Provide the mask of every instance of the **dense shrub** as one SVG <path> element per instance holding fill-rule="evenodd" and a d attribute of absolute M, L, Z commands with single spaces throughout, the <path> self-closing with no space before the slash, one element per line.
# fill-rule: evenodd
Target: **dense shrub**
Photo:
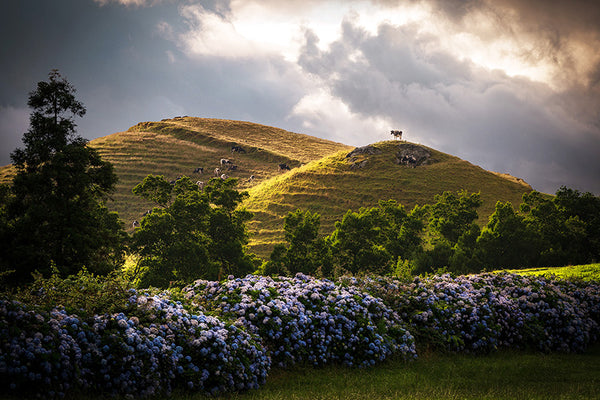
<path fill-rule="evenodd" d="M 181 290 L 162 293 L 131 289 L 117 277 L 97 278 L 84 272 L 67 280 L 39 278 L 28 290 L 0 296 L 0 389 L 21 397 L 60 397 L 70 392 L 133 396 L 165 395 L 176 389 L 202 392 L 210 395 L 259 387 L 265 381 L 272 362 L 285 368 L 299 363 L 318 366 L 330 363 L 367 367 L 394 355 L 410 359 L 416 357 L 416 348 L 457 352 L 486 353 L 502 348 L 579 352 L 598 340 L 600 315 L 600 284 L 592 282 L 579 283 L 509 274 L 485 274 L 455 277 L 445 275 L 407 280 L 379 277 L 355 278 L 346 276 L 336 283 L 299 274 L 294 278 L 271 278 L 253 275 L 219 282 L 199 280 Z M 86 293 L 108 312 L 86 303 L 81 293 Z M 113 293 L 100 293 L 111 288 Z"/>
<path fill-rule="evenodd" d="M 347 365 L 370 366 L 395 353 L 410 358 L 416 355 L 412 335 L 403 327 L 400 319 L 381 300 L 351 286 L 344 287 L 327 280 L 318 280 L 298 273 L 295 278 L 273 278 L 251 275 L 241 279 L 231 279 L 222 283 L 199 280 L 187 288 L 188 296 L 219 315 L 235 318 L 250 331 L 261 336 L 274 362 L 281 366 L 288 366 L 301 362 L 319 365 L 338 362 Z"/>
<path fill-rule="evenodd" d="M 138 295 L 132 290 L 130 300 L 132 306 L 129 314 L 122 313 L 97 315 L 83 319 L 60 308 L 54 308 L 50 312 L 38 311 L 16 301 L 0 300 L 0 371 L 2 387 L 9 388 L 12 393 L 51 396 L 61 396 L 68 390 L 92 390 L 96 393 L 143 396 L 169 392 L 175 387 L 182 387 L 214 394 L 234 390 L 256 388 L 265 381 L 271 363 L 256 338 L 232 325 L 224 323 L 217 318 L 198 313 L 189 313 L 181 305 L 170 300 L 168 295 Z"/>
<path fill-rule="evenodd" d="M 354 278 L 342 278 L 363 288 L 384 301 L 410 323 L 410 331 L 415 335 L 419 348 L 430 347 L 451 351 L 464 351 L 476 353 L 488 352 L 504 347 L 550 351 L 582 351 L 590 344 L 597 340 L 599 329 L 600 285 L 592 283 L 581 285 L 538 277 L 527 277 L 511 274 L 485 274 L 454 277 L 447 275 L 418 278 L 408 283 L 396 279 L 379 277 L 359 280 Z"/>

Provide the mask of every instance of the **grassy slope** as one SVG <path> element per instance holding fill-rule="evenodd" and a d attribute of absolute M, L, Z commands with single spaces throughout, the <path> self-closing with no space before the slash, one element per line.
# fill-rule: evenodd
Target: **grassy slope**
<path fill-rule="evenodd" d="M 248 122 L 214 119 L 180 117 L 156 122 L 142 122 L 123 132 L 117 133 L 91 141 L 90 146 L 97 148 L 104 159 L 112 162 L 120 181 L 108 207 L 117 211 L 129 230 L 133 220 L 139 220 L 143 212 L 153 206 L 132 195 L 131 189 L 148 174 L 163 175 L 170 180 L 182 175 L 205 181 L 210 179 L 221 158 L 230 158 L 238 167 L 237 171 L 228 172 L 229 176 L 239 179 L 240 188 L 249 190 L 251 196 L 244 205 L 256 214 L 250 225 L 252 250 L 263 256 L 267 256 L 275 243 L 282 241 L 283 215 L 298 208 L 308 209 L 321 215 L 323 235 L 330 233 L 336 220 L 340 219 L 347 210 L 376 205 L 379 199 L 396 199 L 410 209 L 416 204 L 432 203 L 433 196 L 446 190 L 480 192 L 484 203 L 480 211 L 480 222 L 485 223 L 497 200 L 510 201 L 515 205 L 520 202 L 522 193 L 531 190 L 529 186 L 513 178 L 489 172 L 460 159 L 431 149 L 433 164 L 411 168 L 395 164 L 397 142 L 382 142 L 375 145 L 382 153 L 374 155 L 359 157 L 359 162 L 368 159 L 364 167 L 352 170 L 345 156 L 353 147 L 276 128 Z M 9 180 L 15 168 L 9 167 L 0 168 L 0 183 Z M 295 168 L 284 173 L 277 170 L 278 163 L 285 163 Z M 247 153 L 230 153 L 233 145 L 243 146 Z M 196 167 L 204 167 L 205 173 L 201 175 L 191 173 Z M 246 180 L 253 174 L 256 178 L 252 183 Z"/>
<path fill-rule="evenodd" d="M 143 122 L 132 127 L 126 132 L 117 133 L 91 141 L 90 145 L 98 149 L 103 158 L 113 163 L 120 180 L 112 203 L 108 206 L 117 211 L 130 230 L 132 220 L 141 218 L 141 214 L 152 206 L 132 194 L 130 190 L 148 174 L 163 175 L 170 180 L 185 174 L 196 180 L 208 181 L 213 175 L 214 168 L 220 167 L 220 158 L 228 158 L 238 166 L 238 170 L 227 172 L 230 177 L 238 178 L 240 188 L 246 189 L 279 173 L 277 165 L 284 162 L 293 167 L 349 146 L 261 125 L 238 121 L 193 118 L 187 117 L 156 122 Z M 247 153 L 230 153 L 233 145 L 243 146 Z M 193 170 L 198 167 L 204 167 L 204 174 L 194 174 Z M 294 140 L 298 145 L 299 151 L 294 151 Z M 254 182 L 247 182 L 251 175 L 255 176 Z"/>
<path fill-rule="evenodd" d="M 496 201 L 511 201 L 515 206 L 520 203 L 522 194 L 532 189 L 526 184 L 485 170 L 453 156 L 430 149 L 431 163 L 413 168 L 395 163 L 399 142 L 389 141 L 375 144 L 381 153 L 359 157 L 358 162 L 368 160 L 364 167 L 351 169 L 346 157 L 346 150 L 313 162 L 272 179 L 265 181 L 249 190 L 251 196 L 245 203 L 246 207 L 255 213 L 255 218 L 250 224 L 254 234 L 251 244 L 257 253 L 264 256 L 268 254 L 273 245 L 282 240 L 282 218 L 287 212 L 300 208 L 321 214 L 322 234 L 331 233 L 335 221 L 341 219 L 348 209 L 357 210 L 361 207 L 375 206 L 379 200 L 395 199 L 409 209 L 432 202 L 435 195 L 447 190 L 456 191 L 480 192 L 483 204 L 479 211 L 480 221 L 484 225 L 494 209 Z"/>

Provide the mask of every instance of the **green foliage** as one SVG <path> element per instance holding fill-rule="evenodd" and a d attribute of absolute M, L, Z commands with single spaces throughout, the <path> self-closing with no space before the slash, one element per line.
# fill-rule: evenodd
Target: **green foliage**
<path fill-rule="evenodd" d="M 235 191 L 236 180 L 211 179 L 202 192 L 188 177 L 181 177 L 172 185 L 161 176 L 149 176 L 134 188 L 133 192 L 163 206 L 152 209 L 151 213 L 143 218 L 140 227 L 135 230 L 132 239 L 132 248 L 139 258 L 134 274 L 138 286 L 168 287 L 175 281 L 189 282 L 196 279 L 221 279 L 226 275 L 242 275 L 254 270 L 254 257 L 247 253 L 247 232 L 245 224 L 251 217 L 251 213 L 237 207 L 246 194 Z"/>
<path fill-rule="evenodd" d="M 448 241 L 451 245 L 455 245 L 463 234 L 470 229 L 475 220 L 478 218 L 477 210 L 482 204 L 479 193 L 475 193 L 469 194 L 463 190 L 456 195 L 450 191 L 446 191 L 439 195 L 434 196 L 435 203 L 429 206 L 428 209 L 430 216 L 429 223 L 430 229 Z"/>
<path fill-rule="evenodd" d="M 263 268 L 267 275 L 294 275 L 299 272 L 316 276 L 332 277 L 331 260 L 331 252 L 324 238 L 319 236 L 320 214 L 299 210 L 288 213 L 284 220 L 284 227 L 286 244 L 280 244 L 276 245 L 269 259 Z"/>
<path fill-rule="evenodd" d="M 3 194 L 0 210 L 2 245 L 0 259 L 3 270 L 14 269 L 13 282 L 18 283 L 30 280 L 32 271 L 37 270 L 48 277 L 53 262 L 62 276 L 76 273 L 84 265 L 92 272 L 105 274 L 117 267 L 122 261 L 124 253 L 125 233 L 116 214 L 109 212 L 104 203 L 118 181 L 111 164 L 102 160 L 98 152 L 86 146 L 87 141 L 75 133 L 74 116 L 83 116 L 86 108 L 74 98 L 75 89 L 55 71 L 51 71 L 49 82 L 39 82 L 36 90 L 30 93 L 28 105 L 33 108 L 29 130 L 23 137 L 25 149 L 17 149 L 10 155 L 17 170 L 12 184 L 10 195 Z"/>
<path fill-rule="evenodd" d="M 537 261 L 540 250 L 539 241 L 535 231 L 525 223 L 525 218 L 515 212 L 512 206 L 509 202 L 505 203 L 499 202 L 496 205 L 496 211 L 492 215 L 487 225 L 482 231 L 477 243 L 481 250 L 483 265 L 488 268 L 527 267 L 534 265 Z"/>
<path fill-rule="evenodd" d="M 576 190 L 561 187 L 553 198 L 549 198 L 537 192 L 524 195 L 521 207 L 522 212 L 526 213 L 526 223 L 537 232 L 542 243 L 542 248 L 539 265 L 558 266 L 569 264 L 579 264 L 596 260 L 600 258 L 600 198 L 588 193 L 581 193 Z"/>
<path fill-rule="evenodd" d="M 332 249 L 334 267 L 345 270 L 353 274 L 364 273 L 375 273 L 385 275 L 393 273 L 398 257 L 405 258 L 410 258 L 421 251 L 421 238 L 423 227 L 422 219 L 424 214 L 423 209 L 417 206 L 409 213 L 405 211 L 404 207 L 393 200 L 380 201 L 378 207 L 362 208 L 357 212 L 348 211 L 341 221 L 336 222 L 335 229 L 328 239 Z"/>
<path fill-rule="evenodd" d="M 122 312 L 128 309 L 129 305 L 130 290 L 133 286 L 117 272 L 113 271 L 105 276 L 94 275 L 84 268 L 75 275 L 71 275 L 65 278 L 61 277 L 56 270 L 53 274 L 46 278 L 39 274 L 34 274 L 33 282 L 20 288 L 10 295 L 10 298 L 46 311 L 50 310 L 58 305 L 63 305 L 68 313 L 75 313 L 83 317 L 109 313 Z"/>

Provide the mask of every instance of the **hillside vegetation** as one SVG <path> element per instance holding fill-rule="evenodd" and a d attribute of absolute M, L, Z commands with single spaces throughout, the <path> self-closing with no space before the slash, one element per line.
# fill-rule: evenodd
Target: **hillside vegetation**
<path fill-rule="evenodd" d="M 483 204 L 479 210 L 479 224 L 485 224 L 497 201 L 510 201 L 516 206 L 520 203 L 522 194 L 531 191 L 531 187 L 520 179 L 490 172 L 461 159 L 426 147 L 398 141 L 376 143 L 348 156 L 353 147 L 310 136 L 250 122 L 188 117 L 177 117 L 156 122 L 142 122 L 124 131 L 93 140 L 88 144 L 98 150 L 103 159 L 112 163 L 119 178 L 117 189 L 109 203 L 109 208 L 118 212 L 128 231 L 132 232 L 132 221 L 141 219 L 144 212 L 154 205 L 132 194 L 131 190 L 149 174 L 164 175 L 169 181 L 183 175 L 205 182 L 214 176 L 214 169 L 221 166 L 220 161 L 223 157 L 230 160 L 238 169 L 221 171 L 238 180 L 240 189 L 249 190 L 250 196 L 243 205 L 256 215 L 249 225 L 252 251 L 263 257 L 267 257 L 275 244 L 283 241 L 283 218 L 288 212 L 300 208 L 321 214 L 321 234 L 332 232 L 334 222 L 340 219 L 348 209 L 373 206 L 380 200 L 395 199 L 409 209 L 416 205 L 431 203 L 434 195 L 447 191 L 480 192 Z M 409 146 L 409 154 L 429 153 L 428 159 L 421 164 L 402 163 L 402 146 Z M 0 169 L 0 181 L 5 182 L 13 178 L 15 168 L 8 166 Z M 277 166 L 281 163 L 287 164 L 292 171 L 280 171 Z M 231 152 L 234 145 L 243 148 L 244 152 Z M 204 174 L 192 172 L 199 167 L 204 167 Z"/>
<path fill-rule="evenodd" d="M 479 225 L 487 223 L 497 201 L 510 201 L 516 208 L 521 201 L 522 194 L 533 190 L 526 183 L 490 172 L 458 158 L 427 147 L 398 141 L 386 141 L 362 148 L 350 155 L 348 151 L 341 151 L 263 182 L 249 190 L 250 196 L 244 203 L 247 209 L 255 213 L 254 220 L 249 223 L 253 234 L 251 241 L 252 248 L 262 255 L 268 254 L 273 245 L 281 241 L 283 234 L 281 217 L 298 208 L 306 209 L 321 214 L 321 228 L 323 235 L 332 232 L 335 221 L 340 220 L 348 209 L 357 210 L 361 207 L 377 206 L 378 200 L 394 199 L 409 209 L 417 205 L 432 203 L 435 195 L 447 191 L 480 192 L 483 203 L 479 210 Z M 413 153 L 428 152 L 430 157 L 420 165 L 401 163 L 402 153 L 406 152 Z"/>
<path fill-rule="evenodd" d="M 221 168 L 220 162 L 221 158 L 230 159 L 237 169 L 220 171 L 231 177 L 237 178 L 241 189 L 245 189 L 281 173 L 278 169 L 278 163 L 285 163 L 293 168 L 341 149 L 352 149 L 348 146 L 333 142 L 262 125 L 239 121 L 184 117 L 154 122 L 142 122 L 125 131 L 90 141 L 90 146 L 98 149 L 104 159 L 112 163 L 120 180 L 109 207 L 118 212 L 130 231 L 132 222 L 141 219 L 143 213 L 154 206 L 131 193 L 131 189 L 149 174 L 162 175 L 171 180 L 183 175 L 205 182 L 214 176 L 214 168 Z M 232 146 L 241 146 L 245 152 L 231 152 Z M 203 173 L 192 173 L 198 167 L 205 168 Z M 296 152 L 292 143 L 297 143 Z M 248 180 L 254 174 L 254 180 Z"/>

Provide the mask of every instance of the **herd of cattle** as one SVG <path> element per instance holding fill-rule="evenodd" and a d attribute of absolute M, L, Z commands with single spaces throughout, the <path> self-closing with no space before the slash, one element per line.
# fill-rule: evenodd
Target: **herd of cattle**
<path fill-rule="evenodd" d="M 214 177 L 224 180 L 229 178 L 226 172 L 234 171 L 238 171 L 238 167 L 232 160 L 225 158 L 221 158 L 218 166 L 212 170 Z M 246 153 L 246 150 L 241 146 L 235 145 L 231 147 L 231 153 Z M 281 171 L 291 170 L 290 166 L 285 163 L 278 163 L 278 170 Z M 206 168 L 202 167 L 197 167 L 191 172 L 194 174 L 204 174 Z M 205 182 L 199 179 L 196 183 L 201 191 L 204 189 Z M 255 175 L 250 175 L 246 180 L 246 182 L 253 182 L 255 179 Z M 140 222 L 136 220 L 132 222 L 133 228 L 140 227 Z M 171 180 L 169 184 L 174 185 L 178 179 L 182 177 L 180 174 L 175 180 Z M 152 211 L 148 210 L 142 215 L 142 219 Z"/>

